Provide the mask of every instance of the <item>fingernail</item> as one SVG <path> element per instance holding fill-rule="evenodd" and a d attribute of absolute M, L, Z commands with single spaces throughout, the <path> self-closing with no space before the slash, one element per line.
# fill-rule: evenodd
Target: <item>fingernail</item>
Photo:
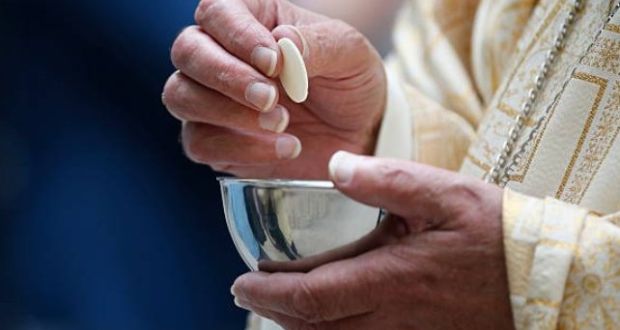
<path fill-rule="evenodd" d="M 278 104 L 273 111 L 265 113 L 261 113 L 259 116 L 259 124 L 262 129 L 278 133 L 282 133 L 287 127 L 289 122 L 289 112 L 283 107 Z"/>
<path fill-rule="evenodd" d="M 276 141 L 276 153 L 279 159 L 286 160 L 294 159 L 298 157 L 302 149 L 301 143 L 298 138 L 291 136 L 280 136 Z"/>
<path fill-rule="evenodd" d="M 249 85 L 246 91 L 246 100 L 264 112 L 270 110 L 273 106 L 276 100 L 277 92 L 275 87 L 265 83 L 257 82 Z"/>
<path fill-rule="evenodd" d="M 343 185 L 349 183 L 352 179 L 356 168 L 360 158 L 350 153 L 342 151 L 340 151 L 333 155 L 329 163 L 329 173 L 331 178 L 338 184 Z"/>
<path fill-rule="evenodd" d="M 253 65 L 256 67 L 268 76 L 271 77 L 274 75 L 276 69 L 277 61 L 277 52 L 272 49 L 260 46 L 256 47 L 252 53 L 251 58 Z"/>

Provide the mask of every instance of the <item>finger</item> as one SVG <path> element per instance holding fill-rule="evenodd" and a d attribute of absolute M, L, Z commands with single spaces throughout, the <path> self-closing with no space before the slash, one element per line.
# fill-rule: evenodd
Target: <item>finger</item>
<path fill-rule="evenodd" d="M 231 55 L 218 44 L 209 36 L 194 26 L 185 29 L 175 41 L 171 51 L 172 61 L 176 68 L 194 80 L 207 87 L 213 89 L 234 100 L 248 107 L 265 112 L 273 110 L 279 99 L 277 86 L 250 66 Z"/>
<path fill-rule="evenodd" d="M 274 77 L 277 71 L 280 52 L 275 40 L 266 25 L 271 26 L 276 24 L 276 7 L 273 1 L 213 0 L 202 0 L 195 13 L 195 20 L 201 27 L 229 52 L 245 62 L 251 64 L 269 77 Z"/>
<path fill-rule="evenodd" d="M 480 205 L 481 195 L 480 183 L 476 180 L 467 178 L 454 173 L 409 161 L 389 160 L 370 157 L 363 157 L 344 152 L 338 152 L 332 158 L 329 164 L 330 176 L 340 191 L 356 200 L 366 204 L 386 209 L 391 213 L 408 218 L 412 217 L 440 221 L 453 218 L 455 214 L 469 208 L 473 205 Z"/>
<path fill-rule="evenodd" d="M 287 134 L 283 134 L 252 132 L 244 132 L 222 128 L 206 124 L 188 122 L 183 125 L 182 138 L 183 146 L 186 154 L 189 158 L 199 163 L 210 164 L 230 164 L 239 165 L 276 163 L 280 161 L 293 159 L 297 157 L 301 150 L 301 143 L 297 137 Z"/>
<path fill-rule="evenodd" d="M 313 323 L 307 322 L 303 320 L 285 315 L 281 313 L 263 309 L 254 305 L 249 301 L 235 299 L 235 304 L 239 307 L 253 312 L 261 317 L 266 318 L 275 322 L 282 327 L 286 329 L 307 329 L 336 330 L 353 330 L 362 329 L 369 326 L 374 315 L 369 313 L 342 319 L 341 320 Z"/>
<path fill-rule="evenodd" d="M 264 309 L 253 305 L 248 301 L 243 300 L 235 297 L 235 305 L 241 308 L 252 312 L 259 316 L 267 319 L 272 321 L 276 323 L 285 329 L 308 329 L 308 323 L 300 319 L 292 317 L 276 312 Z"/>
<path fill-rule="evenodd" d="M 267 273 L 278 272 L 303 272 L 311 270 L 321 265 L 327 264 L 334 261 L 343 260 L 361 255 L 367 252 L 389 244 L 396 243 L 411 232 L 403 220 L 394 216 L 388 216 L 379 223 L 378 227 L 368 234 L 352 243 L 346 245 L 317 256 L 303 258 L 303 259 L 285 263 L 268 261 L 260 261 L 258 265 L 259 270 Z"/>
<path fill-rule="evenodd" d="M 245 130 L 265 130 L 280 133 L 284 131 L 288 125 L 289 119 L 288 110 L 278 104 L 273 111 L 264 113 L 257 112 L 231 100 L 219 93 L 200 85 L 181 73 L 177 72 L 168 79 L 164 88 L 163 101 L 166 107 L 173 116 L 179 120 L 210 124 L 216 126 Z"/>
<path fill-rule="evenodd" d="M 257 272 L 245 274 L 236 280 L 232 289 L 235 296 L 242 300 L 251 302 L 253 306 L 272 311 L 313 323 L 333 321 L 364 314 L 370 313 L 378 309 L 381 302 L 379 293 L 391 282 L 387 277 L 380 255 L 374 250 L 358 257 L 328 264 L 318 268 L 309 273 L 278 273 L 270 274 Z"/>
<path fill-rule="evenodd" d="M 352 27 L 341 21 L 335 20 L 327 20 L 300 26 L 281 25 L 272 31 L 276 40 L 287 38 L 293 41 L 303 55 L 309 78 L 320 76 L 328 78 L 350 78 L 361 74 L 372 56 L 379 56 L 363 35 Z"/>
<path fill-rule="evenodd" d="M 267 164 L 237 165 L 225 163 L 210 163 L 209 165 L 214 171 L 225 174 L 231 174 L 237 177 L 243 178 L 266 179 L 271 179 L 279 177 L 275 174 L 278 169 L 272 165 L 274 164 Z"/>

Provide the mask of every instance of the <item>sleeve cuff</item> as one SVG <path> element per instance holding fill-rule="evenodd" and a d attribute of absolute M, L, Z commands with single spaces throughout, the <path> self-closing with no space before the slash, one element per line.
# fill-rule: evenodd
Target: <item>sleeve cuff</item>
<path fill-rule="evenodd" d="M 385 68 L 388 82 L 388 95 L 386 108 L 380 129 L 377 144 L 375 151 L 375 157 L 392 158 L 414 160 L 415 153 L 414 148 L 412 119 L 407 99 L 400 80 L 397 74 L 391 66 L 387 64 Z"/>
<path fill-rule="evenodd" d="M 540 329 L 555 329 L 562 304 L 565 286 L 587 215 L 587 210 L 549 198 L 544 200 L 522 195 L 507 189 L 504 196 L 503 220 L 504 244 L 513 315 L 516 329 L 531 329 L 530 324 L 545 324 L 550 326 Z"/>

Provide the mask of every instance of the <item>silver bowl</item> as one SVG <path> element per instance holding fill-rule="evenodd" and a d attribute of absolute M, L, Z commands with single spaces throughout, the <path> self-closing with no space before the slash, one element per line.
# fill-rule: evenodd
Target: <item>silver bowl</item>
<path fill-rule="evenodd" d="M 363 252 L 370 243 L 370 234 L 382 219 L 380 210 L 355 202 L 336 190 L 331 182 L 322 181 L 249 180 L 229 178 L 220 178 L 224 209 L 227 225 L 237 250 L 250 269 L 272 272 L 279 271 L 307 271 L 328 262 L 349 257 Z"/>

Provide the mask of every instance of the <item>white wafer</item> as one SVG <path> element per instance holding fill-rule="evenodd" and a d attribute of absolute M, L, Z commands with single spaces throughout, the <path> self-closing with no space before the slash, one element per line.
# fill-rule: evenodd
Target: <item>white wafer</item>
<path fill-rule="evenodd" d="M 280 80 L 284 89 L 291 100 L 297 103 L 303 103 L 308 98 L 308 88 L 309 84 L 307 71 L 302 54 L 300 52 L 294 43 L 289 38 L 282 38 L 278 42 L 283 58 L 283 68 L 280 76 Z"/>

